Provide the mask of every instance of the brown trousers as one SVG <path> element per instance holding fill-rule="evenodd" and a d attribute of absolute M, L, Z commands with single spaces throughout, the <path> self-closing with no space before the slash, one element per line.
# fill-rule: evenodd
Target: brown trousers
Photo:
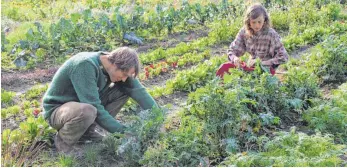
<path fill-rule="evenodd" d="M 96 124 L 94 123 L 97 116 L 97 110 L 93 105 L 77 102 L 67 102 L 56 109 L 51 115 L 49 123 L 54 128 L 58 130 L 58 134 L 65 143 L 69 145 L 74 145 L 82 136 L 87 130 L 95 128 Z M 127 101 L 129 98 L 129 96 L 116 87 L 112 88 L 109 88 L 104 95 L 101 95 L 101 103 L 105 108 L 111 115 L 111 116 L 115 117 L 122 107 Z"/>

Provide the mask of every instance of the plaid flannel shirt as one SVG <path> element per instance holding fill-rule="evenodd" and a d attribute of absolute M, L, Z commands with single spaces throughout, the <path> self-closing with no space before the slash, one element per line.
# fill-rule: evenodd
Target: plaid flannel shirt
<path fill-rule="evenodd" d="M 266 30 L 262 30 L 251 37 L 247 39 L 246 36 L 246 32 L 243 27 L 239 32 L 235 40 L 231 43 L 230 48 L 228 51 L 228 57 L 231 62 L 235 56 L 240 57 L 246 52 L 250 53 L 253 59 L 259 57 L 262 61 L 266 61 L 271 60 L 272 65 L 276 65 L 284 63 L 288 60 L 288 55 L 282 43 L 279 35 L 274 29 L 270 28 Z"/>

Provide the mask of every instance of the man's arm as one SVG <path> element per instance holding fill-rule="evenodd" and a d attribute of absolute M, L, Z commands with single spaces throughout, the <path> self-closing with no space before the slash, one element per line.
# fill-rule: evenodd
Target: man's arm
<path fill-rule="evenodd" d="M 130 76 L 124 84 L 123 82 L 123 87 L 128 95 L 133 99 L 144 109 L 150 109 L 154 107 L 158 107 L 157 103 L 155 101 L 151 95 L 147 92 L 144 86 L 140 83 L 138 79 L 130 78 Z"/>

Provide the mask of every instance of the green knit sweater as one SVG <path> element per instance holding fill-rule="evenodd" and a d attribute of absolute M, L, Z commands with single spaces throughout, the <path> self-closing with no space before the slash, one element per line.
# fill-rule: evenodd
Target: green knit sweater
<path fill-rule="evenodd" d="M 49 118 L 54 110 L 65 103 L 72 101 L 90 104 L 97 108 L 97 115 L 96 122 L 105 129 L 110 132 L 123 132 L 125 127 L 111 116 L 101 103 L 100 95 L 107 89 L 110 83 L 109 77 L 104 74 L 104 73 L 108 74 L 99 67 L 102 66 L 100 59 L 101 52 L 82 52 L 72 57 L 63 64 L 56 73 L 48 89 L 43 98 L 43 105 L 45 112 L 45 119 Z M 149 109 L 157 105 L 152 97 L 148 93 L 137 79 L 133 84 L 138 86 L 132 86 L 136 89 L 130 89 L 126 90 L 129 96 L 139 103 L 142 108 Z"/>

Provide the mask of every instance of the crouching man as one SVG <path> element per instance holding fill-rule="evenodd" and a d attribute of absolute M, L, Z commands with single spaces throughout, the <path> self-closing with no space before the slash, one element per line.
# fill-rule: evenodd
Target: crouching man
<path fill-rule="evenodd" d="M 49 87 L 43 98 L 44 115 L 49 124 L 58 131 L 54 139 L 55 146 L 59 152 L 68 153 L 74 149 L 73 146 L 81 137 L 93 139 L 100 139 L 104 136 L 95 131 L 96 123 L 111 133 L 118 132 L 124 132 L 125 126 L 119 123 L 115 118 L 116 115 L 127 101 L 129 97 L 133 99 L 144 109 L 150 109 L 158 106 L 154 100 L 136 78 L 139 72 L 139 59 L 136 51 L 127 47 L 121 47 L 109 53 L 101 52 L 81 52 L 72 57 L 61 66 L 53 78 L 52 82 Z"/>

